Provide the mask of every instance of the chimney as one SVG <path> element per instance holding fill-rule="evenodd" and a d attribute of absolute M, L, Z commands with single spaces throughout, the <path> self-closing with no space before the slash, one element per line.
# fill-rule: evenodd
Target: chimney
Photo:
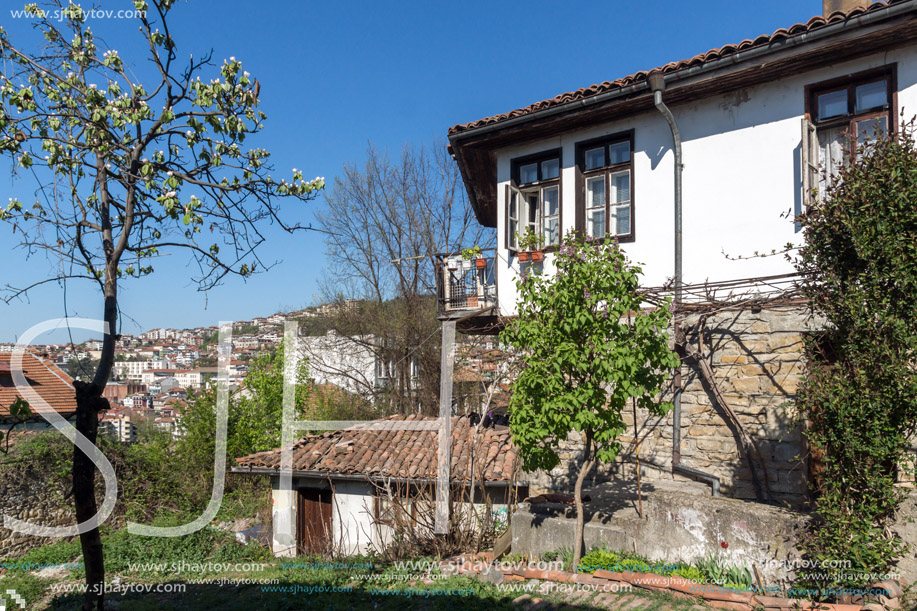
<path fill-rule="evenodd" d="M 864 8 L 868 6 L 871 0 L 823 0 L 823 16 L 826 17 L 835 12 L 841 11 L 846 13 L 856 8 Z"/>

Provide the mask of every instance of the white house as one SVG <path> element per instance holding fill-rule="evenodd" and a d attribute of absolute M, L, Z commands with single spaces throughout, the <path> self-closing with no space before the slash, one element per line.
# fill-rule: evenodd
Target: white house
<path fill-rule="evenodd" d="M 465 269 L 450 255 L 441 256 L 439 280 L 440 319 L 457 323 L 459 331 L 492 332 L 517 309 L 516 281 L 521 271 L 538 267 L 550 275 L 563 236 L 572 229 L 593 237 L 615 237 L 630 260 L 642 264 L 644 287 L 661 287 L 674 278 L 680 262 L 685 302 L 705 300 L 704 284 L 727 284 L 762 295 L 795 271 L 781 252 L 802 242 L 796 219 L 840 166 L 856 156 L 864 140 L 898 128 L 900 118 L 917 116 L 917 1 L 825 0 L 824 16 L 662 66 L 560 95 L 516 110 L 451 127 L 448 139 L 479 223 L 497 229 L 497 250 L 483 269 Z M 779 406 L 793 401 L 800 376 L 805 304 L 773 306 L 762 312 L 719 313 L 708 321 L 707 337 L 718 350 L 708 355 L 722 397 L 743 409 L 736 423 L 719 436 L 711 432 L 724 424 L 718 398 L 690 358 L 675 377 L 676 410 L 667 421 L 644 425 L 647 438 L 640 450 L 642 464 L 660 477 L 695 476 L 736 497 L 802 502 L 806 495 L 806 468 L 790 461 L 802 444 L 791 415 Z M 761 450 L 761 466 L 745 456 L 737 427 L 746 429 Z M 520 238 L 529 229 L 544 241 L 536 262 Z M 676 141 L 682 152 L 681 172 L 676 172 Z M 699 338 L 689 333 L 683 348 Z M 544 485 L 565 484 L 556 478 Z"/>
<path fill-rule="evenodd" d="M 378 550 L 392 540 L 397 523 L 398 505 L 420 524 L 417 528 L 428 528 L 434 514 L 431 503 L 435 496 L 433 485 L 437 472 L 437 419 L 417 416 L 394 416 L 357 425 L 348 429 L 305 437 L 296 443 L 293 452 L 292 490 L 283 490 L 280 477 L 281 453 L 279 449 L 239 458 L 232 473 L 270 476 L 272 481 L 273 551 L 278 557 L 333 551 L 348 555 Z M 451 479 L 453 490 L 453 514 L 484 519 L 487 511 L 499 513 L 528 494 L 525 482 L 518 479 L 519 460 L 508 427 L 483 428 L 470 425 L 467 418 L 453 417 L 452 422 Z M 471 503 L 470 494 L 472 480 L 477 493 Z"/>
<path fill-rule="evenodd" d="M 308 376 L 317 384 L 332 384 L 367 398 L 372 397 L 375 391 L 389 385 L 397 374 L 394 360 L 384 358 L 380 349 L 381 339 L 372 335 L 360 336 L 345 336 L 330 330 L 327 334 L 320 336 L 305 336 L 300 338 L 301 351 L 308 360 Z M 411 359 L 408 369 L 412 385 L 416 385 L 417 377 L 417 368 L 416 359 Z"/>

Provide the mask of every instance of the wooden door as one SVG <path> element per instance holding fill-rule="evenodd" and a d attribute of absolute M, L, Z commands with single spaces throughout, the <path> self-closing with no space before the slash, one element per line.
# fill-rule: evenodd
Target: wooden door
<path fill-rule="evenodd" d="M 318 554 L 326 551 L 331 542 L 332 528 L 332 516 L 331 509 L 332 491 L 315 488 L 299 488 L 297 499 L 297 526 L 296 530 L 297 544 L 297 555 L 312 554 Z"/>

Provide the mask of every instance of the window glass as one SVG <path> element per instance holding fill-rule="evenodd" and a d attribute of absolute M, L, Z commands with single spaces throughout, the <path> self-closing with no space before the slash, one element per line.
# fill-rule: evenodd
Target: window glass
<path fill-rule="evenodd" d="M 612 173 L 610 177 L 611 189 L 611 203 L 621 203 L 630 201 L 630 175 L 628 171 Z"/>
<path fill-rule="evenodd" d="M 875 140 L 884 137 L 887 131 L 887 117 L 881 116 L 867 119 L 856 122 L 857 136 L 857 140 L 858 146 L 864 145 L 869 140 Z"/>
<path fill-rule="evenodd" d="M 559 219 L 556 217 L 545 220 L 544 227 L 544 241 L 545 245 L 555 245 L 559 243 Z"/>
<path fill-rule="evenodd" d="M 585 151 L 585 169 L 588 170 L 603 167 L 605 164 L 605 151 L 604 147 L 593 149 Z"/>
<path fill-rule="evenodd" d="M 604 207 L 598 209 L 590 210 L 587 222 L 587 230 L 589 235 L 596 238 L 604 237 L 605 233 L 605 212 Z"/>
<path fill-rule="evenodd" d="M 629 205 L 615 207 L 615 231 L 617 235 L 626 235 L 630 233 L 630 215 L 631 211 Z"/>
<path fill-rule="evenodd" d="M 630 142 L 620 142 L 609 146 L 609 165 L 629 162 L 630 158 Z"/>
<path fill-rule="evenodd" d="M 818 193 L 820 197 L 824 197 L 828 185 L 832 183 L 834 178 L 840 171 L 848 156 L 847 149 L 847 139 L 844 134 L 848 129 L 847 125 L 827 129 L 819 129 L 817 133 L 819 148 L 819 158 L 821 166 L 819 173 Z"/>
<path fill-rule="evenodd" d="M 867 110 L 884 107 L 887 103 L 887 89 L 885 80 L 875 82 L 857 86 L 855 90 L 855 108 L 858 113 Z"/>
<path fill-rule="evenodd" d="M 605 180 L 604 176 L 588 178 L 586 185 L 587 191 L 586 203 L 587 207 L 605 206 Z"/>
<path fill-rule="evenodd" d="M 557 186 L 553 186 L 542 189 L 542 214 L 546 217 L 558 215 L 559 191 Z"/>
<path fill-rule="evenodd" d="M 536 182 L 538 178 L 537 174 L 538 164 L 536 163 L 520 166 L 519 171 L 519 180 L 521 184 Z"/>
<path fill-rule="evenodd" d="M 817 96 L 818 114 L 818 120 L 823 120 L 848 114 L 847 99 L 847 90 L 841 90 L 822 94 Z"/>
<path fill-rule="evenodd" d="M 547 160 L 541 163 L 542 174 L 541 179 L 544 180 L 548 180 L 556 178 L 559 176 L 559 159 L 552 159 L 551 160 Z"/>

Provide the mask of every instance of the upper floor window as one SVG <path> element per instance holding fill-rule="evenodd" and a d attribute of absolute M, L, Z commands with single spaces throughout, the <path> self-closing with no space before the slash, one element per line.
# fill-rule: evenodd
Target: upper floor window
<path fill-rule="evenodd" d="M 577 189 L 577 228 L 591 237 L 615 236 L 620 240 L 632 240 L 634 236 L 634 218 L 632 148 L 632 133 L 579 143 L 576 147 L 578 178 L 582 180 Z"/>
<path fill-rule="evenodd" d="M 894 127 L 894 94 L 896 90 L 896 78 L 895 64 L 878 69 L 859 73 L 851 76 L 816 84 L 807 88 L 807 101 L 806 116 L 803 121 L 802 145 L 804 202 L 811 200 L 814 188 L 823 196 L 828 186 L 843 166 L 855 158 L 858 149 L 868 140 L 883 137 Z"/>
<path fill-rule="evenodd" d="M 559 243 L 561 227 L 561 150 L 555 150 L 533 156 L 512 160 L 512 184 L 508 190 L 507 206 L 506 247 L 511 250 L 519 250 L 521 237 L 530 231 L 540 238 L 543 247 L 555 246 Z"/>

